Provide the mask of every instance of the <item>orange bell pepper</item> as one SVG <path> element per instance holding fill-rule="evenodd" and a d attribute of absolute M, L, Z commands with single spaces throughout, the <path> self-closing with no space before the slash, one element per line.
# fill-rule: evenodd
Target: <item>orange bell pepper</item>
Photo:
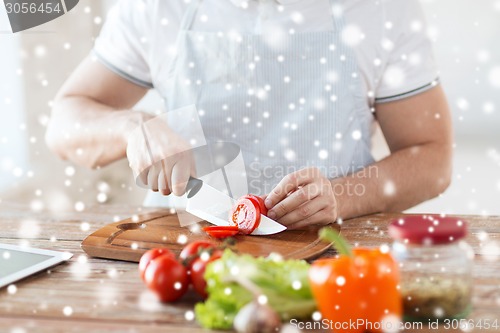
<path fill-rule="evenodd" d="M 334 243 L 339 254 L 338 258 L 321 259 L 314 262 L 309 271 L 309 278 L 311 289 L 323 318 L 328 320 L 329 327 L 336 333 L 381 332 L 396 331 L 401 321 L 402 307 L 399 289 L 399 272 L 397 264 L 390 254 L 379 249 L 357 248 L 352 251 L 346 241 L 336 232 L 330 228 L 325 228 L 320 231 L 320 237 Z"/>

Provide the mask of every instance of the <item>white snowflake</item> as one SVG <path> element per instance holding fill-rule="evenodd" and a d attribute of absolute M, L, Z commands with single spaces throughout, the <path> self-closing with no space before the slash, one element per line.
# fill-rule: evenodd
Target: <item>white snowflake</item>
<path fill-rule="evenodd" d="M 345 277 L 343 276 L 338 276 L 335 281 L 337 282 L 335 283 L 339 286 L 341 286 L 345 285 L 346 281 Z"/>
<path fill-rule="evenodd" d="M 387 196 L 393 196 L 396 192 L 396 187 L 393 181 L 388 180 L 388 181 L 385 182 L 384 187 L 384 194 Z"/>
<path fill-rule="evenodd" d="M 422 22 L 418 20 L 415 20 L 411 22 L 410 26 L 412 31 L 416 32 L 420 32 L 422 30 L 423 26 Z"/>
<path fill-rule="evenodd" d="M 37 45 L 34 50 L 35 57 L 40 58 L 44 57 L 47 53 L 47 48 L 43 45 Z"/>
<path fill-rule="evenodd" d="M 359 44 L 362 40 L 364 37 L 363 33 L 359 26 L 352 24 L 350 24 L 345 26 L 341 34 L 342 40 L 346 45 L 351 46 L 355 46 Z"/>
<path fill-rule="evenodd" d="M 284 153 L 284 157 L 289 161 L 293 161 L 295 160 L 297 156 L 295 151 L 291 149 L 286 149 Z"/>
<path fill-rule="evenodd" d="M 327 150 L 323 149 L 319 151 L 318 156 L 320 159 L 324 160 L 328 158 L 328 154 L 329 155 Z"/>
<path fill-rule="evenodd" d="M 67 166 L 65 169 L 65 175 L 69 177 L 73 176 L 75 173 L 76 172 L 74 167 L 70 166 Z"/>
<path fill-rule="evenodd" d="M 490 52 L 487 50 L 481 49 L 476 52 L 476 57 L 478 62 L 483 63 L 487 62 L 489 61 L 491 56 L 490 57 Z"/>
<path fill-rule="evenodd" d="M 322 316 L 320 312 L 319 311 L 315 311 L 312 315 L 312 319 L 315 321 L 318 321 L 322 319 Z"/>
<path fill-rule="evenodd" d="M 88 258 L 84 255 L 79 255 L 76 262 L 72 262 L 71 266 L 70 267 L 70 271 L 73 276 L 76 280 L 84 280 L 90 275 L 91 269 L 89 264 L 88 263 Z"/>
<path fill-rule="evenodd" d="M 25 238 L 32 239 L 37 238 L 40 233 L 41 229 L 41 228 L 38 221 L 33 219 L 26 219 L 21 221 L 21 224 L 19 228 L 17 233 L 19 238 Z"/>
<path fill-rule="evenodd" d="M 360 140 L 362 138 L 362 134 L 360 130 L 354 130 L 352 133 L 352 138 L 355 140 Z"/>
<path fill-rule="evenodd" d="M 469 102 L 464 98 L 462 97 L 458 99 L 456 103 L 458 108 L 462 110 L 467 110 L 469 107 Z"/>
<path fill-rule="evenodd" d="M 82 222 L 80 225 L 80 230 L 85 232 L 89 230 L 90 228 L 90 224 L 87 222 Z"/>
<path fill-rule="evenodd" d="M 486 114 L 490 114 L 494 112 L 495 110 L 495 105 L 491 102 L 485 102 L 483 105 L 483 112 Z"/>
<path fill-rule="evenodd" d="M 302 24 L 304 20 L 304 17 L 302 13 L 297 11 L 294 12 L 290 15 L 292 21 L 297 24 Z"/>
<path fill-rule="evenodd" d="M 194 320 L 195 316 L 193 311 L 189 310 L 187 311 L 186 311 L 184 316 L 186 320 L 190 321 Z"/>
<path fill-rule="evenodd" d="M 73 314 L 73 310 L 71 306 L 65 306 L 63 309 L 63 314 L 66 316 L 71 316 Z"/>
<path fill-rule="evenodd" d="M 79 201 L 75 203 L 74 208 L 77 212 L 80 212 L 84 210 L 85 208 L 85 204 L 83 202 Z"/>
<path fill-rule="evenodd" d="M 17 293 L 17 286 L 13 284 L 12 284 L 8 286 L 7 289 L 8 294 L 12 295 Z"/>
<path fill-rule="evenodd" d="M 489 80 L 492 86 L 496 88 L 500 88 L 500 66 L 494 66 L 490 71 L 488 76 L 489 78 Z"/>
<path fill-rule="evenodd" d="M 396 65 L 391 65 L 393 66 L 388 66 L 384 73 L 383 78 L 384 83 L 388 86 L 392 88 L 397 88 L 401 86 L 405 81 L 405 74 L 402 68 Z"/>
<path fill-rule="evenodd" d="M 409 63 L 414 66 L 417 66 L 421 64 L 422 60 L 421 54 L 417 52 L 414 52 L 409 55 L 408 60 Z"/>

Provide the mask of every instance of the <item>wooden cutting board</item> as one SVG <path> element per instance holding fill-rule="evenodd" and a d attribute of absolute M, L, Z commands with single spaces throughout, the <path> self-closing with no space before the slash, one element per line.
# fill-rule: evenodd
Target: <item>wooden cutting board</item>
<path fill-rule="evenodd" d="M 81 246 L 88 256 L 138 262 L 142 254 L 151 248 L 165 247 L 177 254 L 181 251 L 185 244 L 197 240 L 209 240 L 216 243 L 222 242 L 212 238 L 200 229 L 209 223 L 205 222 L 187 227 L 181 227 L 176 214 L 166 210 L 140 215 L 132 220 L 131 218 L 107 225 L 93 233 L 83 240 Z M 332 245 L 318 240 L 318 226 L 312 226 L 301 230 L 288 230 L 278 234 L 266 236 L 259 236 L 239 235 L 235 236 L 236 242 L 232 248 L 241 253 L 246 253 L 256 256 L 266 256 L 273 252 L 281 254 L 284 258 L 303 259 L 310 259 L 318 256 L 327 250 Z M 333 227 L 339 230 L 341 229 L 336 223 Z"/>

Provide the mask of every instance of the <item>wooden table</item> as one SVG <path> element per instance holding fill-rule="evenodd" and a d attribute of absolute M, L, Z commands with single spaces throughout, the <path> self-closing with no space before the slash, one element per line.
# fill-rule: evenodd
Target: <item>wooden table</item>
<path fill-rule="evenodd" d="M 0 332 L 16 333 L 25 332 L 49 333 L 66 332 L 206 332 L 198 327 L 194 321 L 186 319 L 198 298 L 192 292 L 176 305 L 164 305 L 157 302 L 154 296 L 146 290 L 138 276 L 136 264 L 109 260 L 87 258 L 80 248 L 80 243 L 85 236 L 108 223 L 154 209 L 118 206 L 97 206 L 88 208 L 83 212 L 54 213 L 46 212 L 31 212 L 28 206 L 2 202 L 0 206 L 0 242 L 10 244 L 26 242 L 35 247 L 73 252 L 74 256 L 70 263 L 61 265 L 16 284 L 17 292 L 9 293 L 6 288 L 0 290 Z M 492 246 L 483 246 L 487 243 L 484 236 L 500 245 L 500 217 L 467 216 L 470 232 L 468 240 L 476 252 L 475 265 L 475 280 L 473 302 L 474 309 L 470 318 L 477 321 L 481 319 L 500 320 L 500 256 L 490 255 Z M 388 222 L 394 215 L 379 215 L 345 221 L 341 232 L 352 243 L 363 246 L 378 246 L 391 241 L 386 232 Z M 27 230 L 33 238 L 25 240 L 18 230 Z M 418 332 L 442 332 L 446 330 L 441 328 L 437 330 L 423 329 Z M 485 332 L 486 330 L 474 329 L 473 332 Z"/>

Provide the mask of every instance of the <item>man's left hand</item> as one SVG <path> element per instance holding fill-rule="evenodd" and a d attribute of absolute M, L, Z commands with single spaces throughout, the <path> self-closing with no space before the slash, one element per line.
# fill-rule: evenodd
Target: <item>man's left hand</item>
<path fill-rule="evenodd" d="M 326 225 L 334 222 L 337 218 L 337 204 L 331 182 L 316 168 L 305 168 L 287 175 L 280 182 L 265 199 L 266 206 L 269 210 L 268 217 L 277 221 L 291 229 L 295 229 L 314 224 Z"/>

